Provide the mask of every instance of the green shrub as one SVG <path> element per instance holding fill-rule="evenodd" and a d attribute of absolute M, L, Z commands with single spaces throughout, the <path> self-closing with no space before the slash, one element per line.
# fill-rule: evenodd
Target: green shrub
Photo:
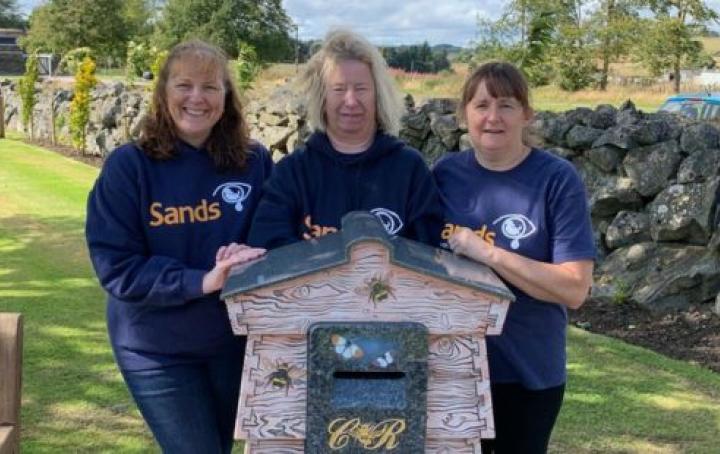
<path fill-rule="evenodd" d="M 126 63 L 126 78 L 129 84 L 134 82 L 135 78 L 142 76 L 145 71 L 151 71 L 155 77 L 158 75 L 159 69 L 164 61 L 167 57 L 167 51 L 159 50 L 156 46 L 152 46 L 145 42 L 136 43 L 131 40 L 128 44 Z M 158 67 L 157 62 L 159 58 L 161 63 Z"/>
<path fill-rule="evenodd" d="M 169 54 L 167 50 L 158 51 L 154 47 L 155 51 L 152 62 L 150 66 L 150 69 L 153 75 L 152 82 L 150 86 L 150 91 L 154 92 L 159 74 Z"/>
<path fill-rule="evenodd" d="M 98 83 L 95 74 L 96 64 L 90 57 L 85 57 L 79 66 L 75 78 L 74 96 L 70 106 L 70 131 L 73 144 L 79 150 L 84 153 L 86 146 L 86 129 L 90 114 L 91 89 Z"/>
<path fill-rule="evenodd" d="M 88 47 L 80 47 L 69 51 L 65 54 L 63 56 L 58 66 L 59 72 L 66 74 L 77 74 L 80 65 L 86 57 L 88 57 L 94 60 L 94 51 Z"/>
<path fill-rule="evenodd" d="M 19 89 L 22 105 L 22 124 L 26 130 L 29 124 L 32 137 L 33 121 L 33 110 L 37 100 L 35 94 L 35 85 L 39 77 L 37 53 L 28 56 L 26 63 L 26 71 L 19 83 Z"/>
<path fill-rule="evenodd" d="M 254 47 L 251 45 L 241 41 L 238 45 L 238 55 L 236 63 L 236 75 L 238 87 L 242 93 L 252 88 L 252 85 L 260 70 L 261 66 Z"/>

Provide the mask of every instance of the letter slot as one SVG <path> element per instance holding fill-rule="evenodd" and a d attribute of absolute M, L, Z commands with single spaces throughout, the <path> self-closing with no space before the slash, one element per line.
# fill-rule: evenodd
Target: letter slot
<path fill-rule="evenodd" d="M 427 327 L 418 323 L 368 322 L 325 322 L 311 325 L 308 337 L 308 377 L 306 453 L 413 453 L 424 452 L 426 424 L 427 366 Z"/>

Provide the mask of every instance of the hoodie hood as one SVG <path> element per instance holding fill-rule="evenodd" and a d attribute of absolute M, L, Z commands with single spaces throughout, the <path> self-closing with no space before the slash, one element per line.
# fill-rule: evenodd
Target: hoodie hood
<path fill-rule="evenodd" d="M 370 147 L 366 150 L 360 153 L 354 154 L 345 154 L 338 151 L 333 147 L 327 134 L 323 132 L 314 132 L 307 140 L 306 146 L 308 150 L 316 151 L 339 165 L 348 166 L 363 165 L 377 160 L 385 156 L 402 149 L 406 146 L 401 140 L 382 132 L 378 131 Z"/>

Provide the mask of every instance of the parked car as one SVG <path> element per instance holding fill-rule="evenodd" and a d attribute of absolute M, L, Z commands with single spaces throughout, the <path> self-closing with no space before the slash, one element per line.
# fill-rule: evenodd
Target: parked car
<path fill-rule="evenodd" d="M 706 93 L 698 94 L 680 94 L 669 97 L 658 110 L 661 111 L 674 113 L 682 115 L 692 119 L 704 121 L 720 121 L 720 94 Z"/>

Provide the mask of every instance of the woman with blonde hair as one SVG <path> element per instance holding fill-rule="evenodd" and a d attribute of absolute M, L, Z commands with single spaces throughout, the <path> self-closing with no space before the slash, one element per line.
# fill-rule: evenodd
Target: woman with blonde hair
<path fill-rule="evenodd" d="M 402 110 L 402 104 L 383 59 L 378 50 L 361 36 L 347 30 L 337 30 L 328 34 L 321 48 L 309 61 L 303 78 L 306 95 L 307 117 L 313 132 L 304 145 L 278 163 L 255 216 L 249 238 L 249 244 L 271 248 L 337 231 L 343 214 L 356 210 L 367 210 L 379 217 L 388 232 L 428 243 L 436 243 L 441 226 L 442 215 L 438 195 L 429 171 L 420 154 L 397 138 Z"/>
<path fill-rule="evenodd" d="M 239 386 L 246 339 L 233 336 L 225 307 L 218 297 L 231 266 L 258 257 L 265 251 L 238 244 L 246 239 L 252 215 L 260 198 L 262 186 L 273 166 L 266 149 L 249 139 L 241 105 L 228 70 L 226 56 L 217 48 L 197 40 L 175 45 L 158 76 L 151 109 L 138 142 L 124 145 L 110 153 L 88 199 L 86 234 L 90 256 L 101 285 L 108 293 L 107 318 L 110 340 L 118 366 L 135 401 L 164 453 L 231 453 Z"/>

